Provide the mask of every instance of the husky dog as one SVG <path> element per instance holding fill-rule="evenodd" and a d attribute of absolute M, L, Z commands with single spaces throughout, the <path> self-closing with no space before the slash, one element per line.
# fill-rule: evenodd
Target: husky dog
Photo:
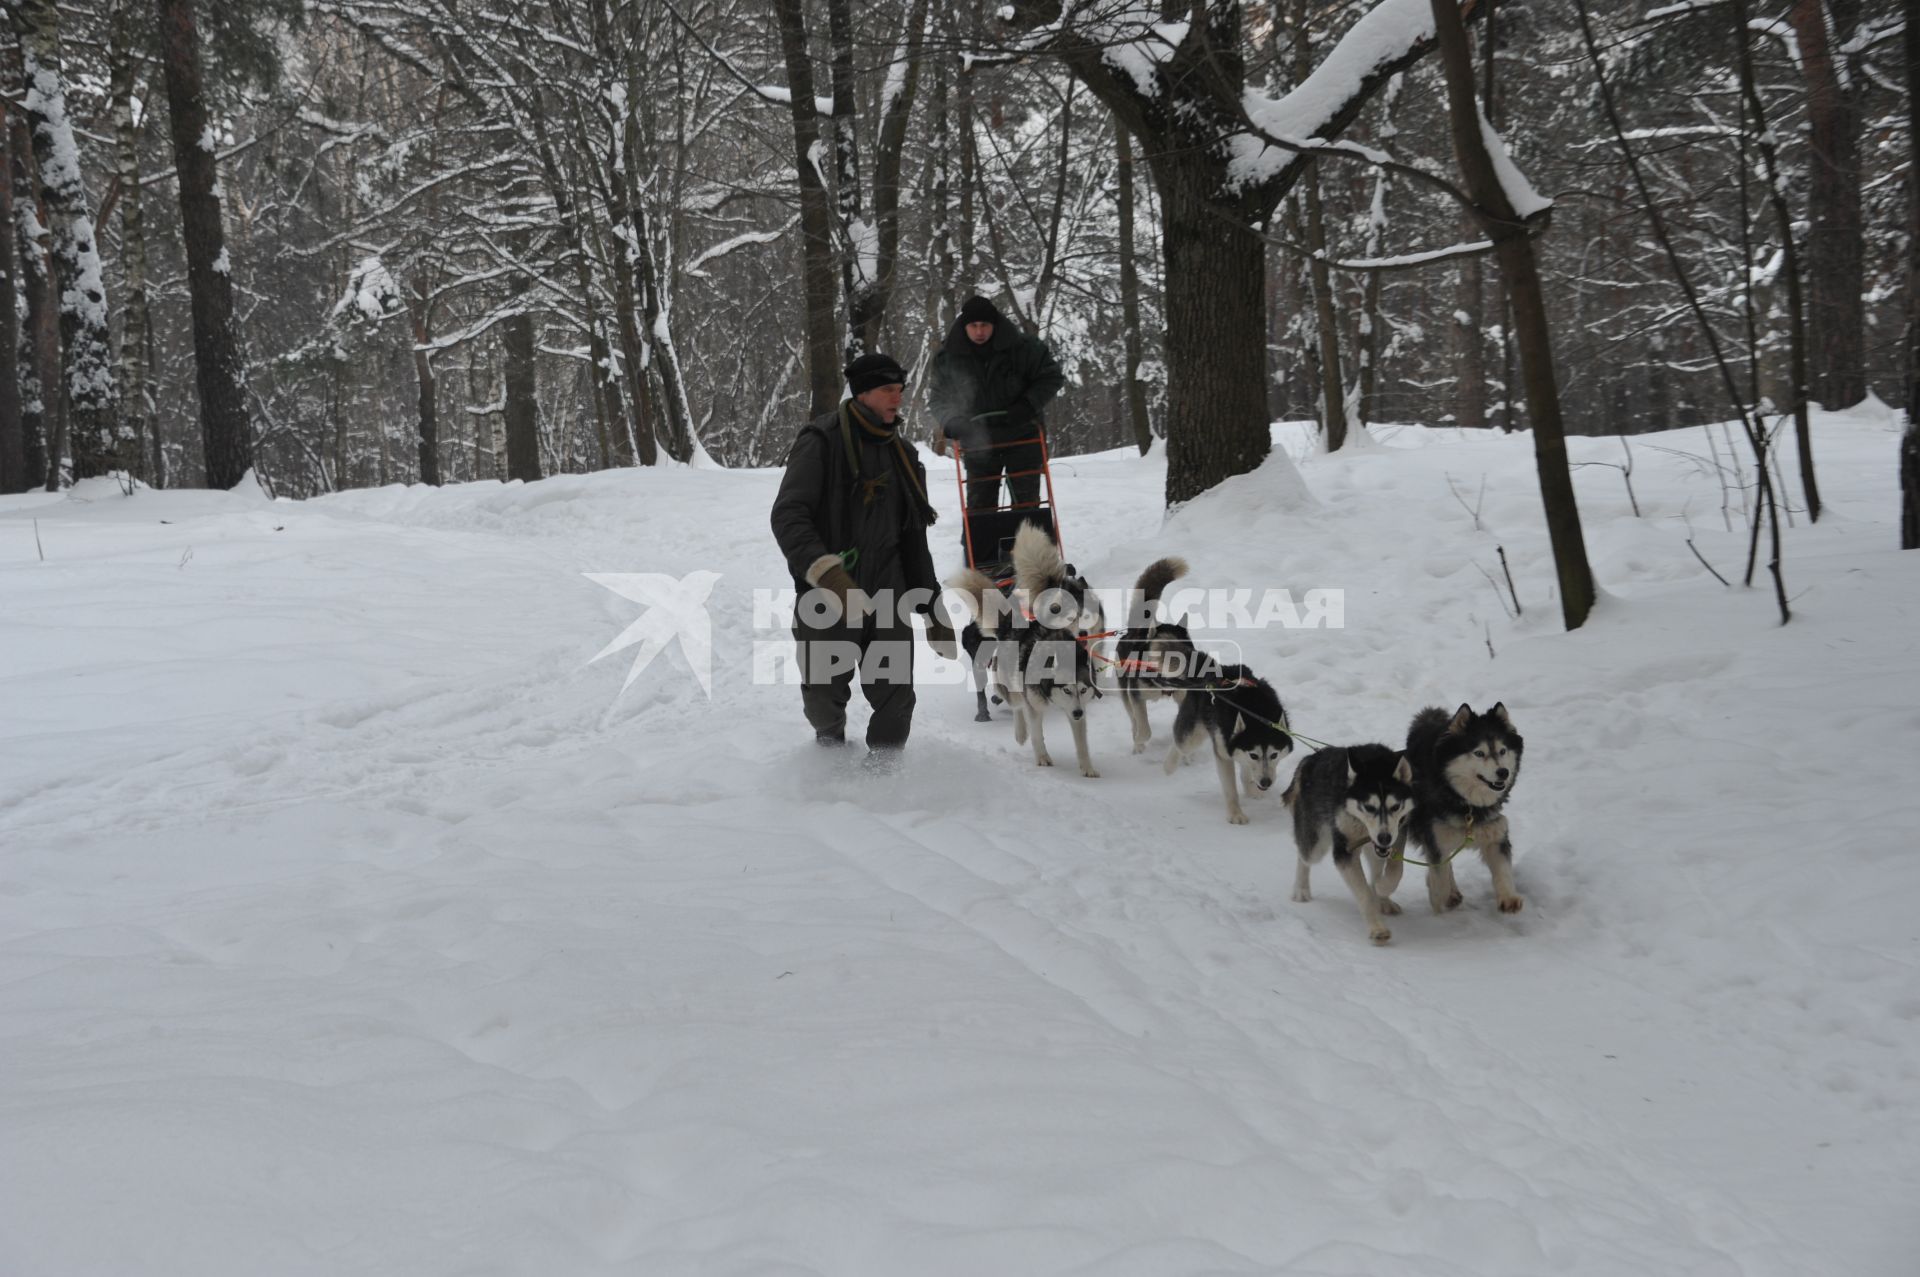
<path fill-rule="evenodd" d="M 1168 586 L 1188 571 L 1187 562 L 1177 557 L 1165 557 L 1152 564 L 1142 573 L 1135 587 L 1136 600 L 1129 603 L 1138 621 L 1118 641 L 1116 653 L 1120 662 L 1118 684 L 1132 730 L 1132 753 L 1143 754 L 1152 734 L 1146 704 L 1165 696 L 1177 702 L 1184 698 L 1185 692 L 1162 681 L 1192 675 L 1199 658 L 1187 630 L 1182 625 L 1157 621 L 1157 603 Z"/>
<path fill-rule="evenodd" d="M 964 569 L 948 583 L 962 594 L 981 632 L 983 647 L 993 645 L 988 667 L 996 698 L 1014 706 L 1016 743 L 1027 743 L 1030 733 L 1035 761 L 1038 766 L 1053 766 L 1044 740 L 1043 719 L 1049 707 L 1067 712 L 1083 776 L 1098 778 L 1088 750 L 1085 712 L 1099 695 L 1090 645 L 1104 630 L 1104 615 L 1098 599 L 1087 583 L 1062 561 L 1058 548 L 1041 527 L 1022 525 L 1013 546 L 1014 592 L 1010 604 L 1019 611 L 1011 617 L 994 581 L 976 569 Z"/>
<path fill-rule="evenodd" d="M 1413 764 L 1416 807 L 1408 828 L 1411 841 L 1429 861 L 1428 886 L 1430 902 L 1437 913 L 1453 908 L 1463 901 L 1448 860 L 1466 845 L 1474 845 L 1490 871 L 1500 911 L 1517 913 L 1525 903 L 1514 887 L 1509 824 L 1503 809 L 1517 782 L 1524 744 L 1502 702 L 1480 715 L 1464 703 L 1451 716 L 1436 706 L 1419 711 L 1409 726 L 1406 754 Z"/>
<path fill-rule="evenodd" d="M 1374 944 L 1386 944 L 1392 935 L 1380 917 L 1401 912 L 1390 898 L 1402 875 L 1406 820 L 1414 808 L 1413 773 L 1406 756 L 1378 743 L 1319 750 L 1300 763 L 1282 799 L 1293 813 L 1295 842 L 1299 855 L 1292 898 L 1296 902 L 1310 901 L 1309 870 L 1331 851 L 1334 863 L 1358 903 Z"/>
<path fill-rule="evenodd" d="M 1279 763 L 1293 750 L 1293 739 L 1287 728 L 1284 708 L 1273 688 L 1242 665 L 1215 665 L 1219 679 L 1204 687 L 1190 686 L 1181 700 L 1174 729 L 1174 741 L 1163 766 L 1169 776 L 1205 739 L 1211 742 L 1230 824 L 1248 824 L 1236 786 L 1236 763 L 1249 793 L 1268 791 L 1274 784 Z"/>

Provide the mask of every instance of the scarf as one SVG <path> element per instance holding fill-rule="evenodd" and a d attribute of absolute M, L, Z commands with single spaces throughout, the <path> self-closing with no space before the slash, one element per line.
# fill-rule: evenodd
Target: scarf
<path fill-rule="evenodd" d="M 862 476 L 858 450 L 854 444 L 850 423 L 857 423 L 867 436 L 892 445 L 893 468 L 905 476 L 913 504 L 924 526 L 931 526 L 938 518 L 921 483 L 905 442 L 894 428 L 872 420 L 865 409 L 851 400 L 843 401 L 840 414 L 841 431 L 851 468 L 862 493 L 864 503 L 871 506 L 891 479 L 891 472 L 868 478 Z"/>

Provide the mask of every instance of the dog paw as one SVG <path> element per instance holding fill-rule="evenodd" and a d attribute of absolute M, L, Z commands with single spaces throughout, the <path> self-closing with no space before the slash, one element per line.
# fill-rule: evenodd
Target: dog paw
<path fill-rule="evenodd" d="M 1389 898 L 1382 897 L 1378 898 L 1378 907 L 1381 913 L 1389 915 L 1398 915 L 1402 913 L 1401 906 Z"/>
<path fill-rule="evenodd" d="M 1291 896 L 1292 901 L 1298 903 L 1303 903 L 1310 902 L 1312 898 L 1309 888 L 1302 887 L 1294 890 Z"/>
<path fill-rule="evenodd" d="M 1463 902 L 1464 898 L 1462 893 L 1456 890 L 1448 895 L 1445 901 L 1445 909 L 1451 910 L 1460 906 Z"/>
<path fill-rule="evenodd" d="M 1100 778 L 1101 773 L 1094 767 L 1090 765 L 1082 769 L 1082 773 L 1083 777 L 1091 779 Z"/>
<path fill-rule="evenodd" d="M 1499 910 L 1504 913 L 1516 913 L 1522 910 L 1524 902 L 1523 898 L 1516 895 L 1499 899 L 1498 904 Z"/>
<path fill-rule="evenodd" d="M 1376 945 L 1386 945 L 1391 939 L 1391 931 L 1383 925 L 1376 925 L 1370 928 L 1369 935 L 1370 940 Z"/>
<path fill-rule="evenodd" d="M 1035 760 L 1036 766 L 1043 767 L 1052 767 L 1054 764 L 1050 756 L 1046 754 L 1037 754 Z"/>
<path fill-rule="evenodd" d="M 1146 750 L 1146 742 L 1136 742 L 1132 747 L 1131 754 L 1138 755 L 1143 754 Z"/>
<path fill-rule="evenodd" d="M 1249 823 L 1249 818 L 1242 808 L 1234 807 L 1229 810 L 1228 819 L 1231 824 L 1238 825 L 1245 825 Z"/>

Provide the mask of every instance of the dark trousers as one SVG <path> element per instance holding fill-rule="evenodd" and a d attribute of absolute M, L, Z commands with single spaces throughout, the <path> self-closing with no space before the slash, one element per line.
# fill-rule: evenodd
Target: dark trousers
<path fill-rule="evenodd" d="M 901 748 L 908 739 L 916 698 L 912 680 L 914 630 L 892 614 L 821 628 L 809 627 L 803 619 L 796 619 L 794 631 L 802 676 L 802 697 L 805 716 L 817 735 L 836 736 L 844 734 L 854 675 L 858 672 L 870 712 L 865 739 L 870 748 Z"/>
<path fill-rule="evenodd" d="M 966 506 L 970 513 L 998 507 L 1001 480 L 1004 475 L 1013 506 L 1032 506 L 1040 500 L 1042 449 L 1038 442 L 1010 446 L 993 447 L 965 452 L 964 460 L 967 480 Z M 1022 476 L 1010 472 L 1032 471 Z"/>

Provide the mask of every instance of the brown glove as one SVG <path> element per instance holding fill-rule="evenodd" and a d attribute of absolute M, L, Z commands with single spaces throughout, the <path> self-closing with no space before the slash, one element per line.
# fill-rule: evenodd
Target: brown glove
<path fill-rule="evenodd" d="M 835 564 L 820 574 L 817 585 L 831 593 L 839 600 L 843 615 L 850 615 L 852 610 L 852 595 L 858 589 L 854 579 L 842 565 Z"/>
<path fill-rule="evenodd" d="M 944 456 L 948 451 L 948 439 L 943 427 L 936 425 L 930 441 L 931 447 L 936 454 Z"/>
<path fill-rule="evenodd" d="M 948 660 L 958 660 L 958 646 L 955 632 L 949 622 L 935 609 L 926 614 L 926 637 L 929 647 L 936 655 Z"/>

